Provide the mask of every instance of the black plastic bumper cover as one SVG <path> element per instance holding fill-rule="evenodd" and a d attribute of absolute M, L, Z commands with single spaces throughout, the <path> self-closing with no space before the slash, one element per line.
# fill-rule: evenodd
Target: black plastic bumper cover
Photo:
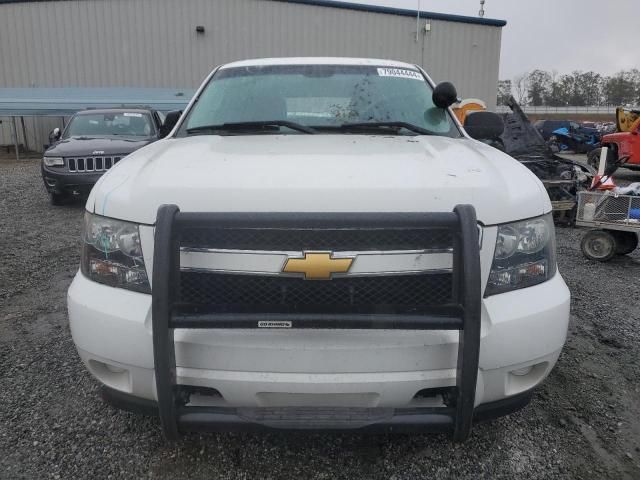
<path fill-rule="evenodd" d="M 397 409 L 392 417 L 358 428 L 357 432 L 386 433 L 403 433 L 448 431 L 451 427 L 450 423 L 442 422 L 442 417 L 437 418 L 428 412 L 422 413 L 420 409 Z M 236 408 L 211 408 L 204 412 L 190 414 L 181 421 L 181 427 L 189 431 L 259 431 L 273 428 L 261 423 L 252 422 L 241 416 Z M 515 412 L 527 406 L 533 397 L 534 390 L 529 390 L 513 396 L 489 403 L 482 404 L 475 408 L 473 416 L 474 422 L 480 422 L 489 421 Z M 158 405 L 155 401 L 137 397 L 105 386 L 100 389 L 100 394 L 104 401 L 116 408 L 135 413 L 150 416 L 158 416 Z"/>
<path fill-rule="evenodd" d="M 84 194 L 89 193 L 92 188 L 105 172 L 95 173 L 72 173 L 66 172 L 62 169 L 48 168 L 42 166 L 41 169 L 42 176 L 45 187 L 49 193 L 64 194 L 69 194 L 76 192 Z"/>

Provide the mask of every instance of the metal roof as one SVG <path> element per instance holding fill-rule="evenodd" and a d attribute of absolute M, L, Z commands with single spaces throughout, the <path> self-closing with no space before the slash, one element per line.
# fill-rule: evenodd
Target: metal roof
<path fill-rule="evenodd" d="M 250 59 L 231 62 L 221 66 L 221 69 L 256 66 L 287 65 L 344 65 L 367 66 L 373 66 L 403 68 L 415 69 L 415 65 L 404 62 L 391 60 L 362 58 L 340 57 L 278 57 L 274 58 L 264 58 Z"/>
<path fill-rule="evenodd" d="M 184 109 L 194 93 L 194 89 L 140 88 L 0 88 L 0 117 L 19 116 L 69 116 L 79 111 L 91 108 L 148 107 L 161 111 L 179 110 Z"/>
<path fill-rule="evenodd" d="M 392 7 L 347 2 L 331 0 L 271 0 L 291 3 L 354 10 L 403 16 L 417 17 L 417 10 L 403 9 Z M 420 11 L 420 18 L 448 21 L 462 23 L 467 23 L 499 27 L 503 27 L 508 23 L 504 20 L 465 16 L 425 11 Z"/>
<path fill-rule="evenodd" d="M 269 0 L 291 3 L 345 9 L 403 16 L 416 17 L 417 10 L 404 9 L 374 5 L 362 4 L 331 0 Z M 482 25 L 498 27 L 503 27 L 508 23 L 504 20 L 492 19 L 459 15 L 441 13 L 425 11 L 420 11 L 420 18 Z M 29 3 L 51 1 L 62 1 L 60 0 L 0 0 L 0 4 L 7 3 Z"/>

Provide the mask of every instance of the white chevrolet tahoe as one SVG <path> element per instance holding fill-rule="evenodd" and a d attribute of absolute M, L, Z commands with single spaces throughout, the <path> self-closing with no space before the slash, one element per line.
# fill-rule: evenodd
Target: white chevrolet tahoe
<path fill-rule="evenodd" d="M 540 181 L 516 160 L 473 138 L 491 138 L 502 133 L 498 116 L 484 111 L 467 116 L 464 129 L 450 112 L 457 95 L 451 83 L 435 85 L 419 66 L 391 61 L 333 58 L 239 61 L 213 70 L 184 112 L 169 113 L 166 124 L 172 127 L 166 138 L 136 151 L 101 178 L 89 196 L 84 222 L 81 268 L 68 291 L 69 323 L 81 359 L 102 385 L 102 397 L 118 407 L 158 413 L 166 438 L 173 440 L 186 431 L 250 428 L 358 429 L 362 431 L 450 431 L 457 442 L 468 437 L 473 423 L 509 413 L 525 405 L 556 362 L 566 338 L 570 294 L 556 267 L 555 240 L 550 201 Z"/>

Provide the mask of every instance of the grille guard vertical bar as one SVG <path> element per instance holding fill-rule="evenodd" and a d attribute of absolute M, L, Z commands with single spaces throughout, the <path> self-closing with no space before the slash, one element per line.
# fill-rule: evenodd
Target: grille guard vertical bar
<path fill-rule="evenodd" d="M 162 205 L 158 210 L 155 234 L 155 243 L 153 265 L 152 311 L 152 333 L 153 339 L 155 379 L 160 419 L 165 437 L 170 441 L 176 441 L 179 437 L 177 418 L 176 382 L 177 380 L 175 354 L 174 331 L 170 326 L 171 314 L 171 306 L 177 289 L 179 272 L 179 247 L 177 233 L 174 227 L 174 220 L 179 211 L 178 207 L 174 205 Z"/>
<path fill-rule="evenodd" d="M 481 280 L 478 231 L 476 213 L 474 207 L 470 205 L 459 205 L 453 210 L 458 216 L 460 225 L 459 240 L 461 251 L 458 257 L 462 260 L 457 277 L 460 282 L 459 291 L 464 292 L 460 300 L 463 307 L 463 327 L 459 333 L 459 338 L 456 381 L 457 389 L 456 414 L 453 439 L 457 442 L 462 442 L 469 437 L 472 426 L 478 370 L 481 326 Z"/>

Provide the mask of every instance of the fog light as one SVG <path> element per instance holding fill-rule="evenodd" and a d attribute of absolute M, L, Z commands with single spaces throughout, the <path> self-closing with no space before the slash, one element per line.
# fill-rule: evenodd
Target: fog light
<path fill-rule="evenodd" d="M 532 371 L 533 367 L 534 366 L 529 366 L 523 368 L 511 371 L 512 374 L 518 376 L 523 376 L 527 375 Z"/>
<path fill-rule="evenodd" d="M 127 372 L 126 371 L 126 370 L 122 368 L 117 367 L 110 364 L 105 364 L 107 370 L 113 373 L 119 374 Z"/>

